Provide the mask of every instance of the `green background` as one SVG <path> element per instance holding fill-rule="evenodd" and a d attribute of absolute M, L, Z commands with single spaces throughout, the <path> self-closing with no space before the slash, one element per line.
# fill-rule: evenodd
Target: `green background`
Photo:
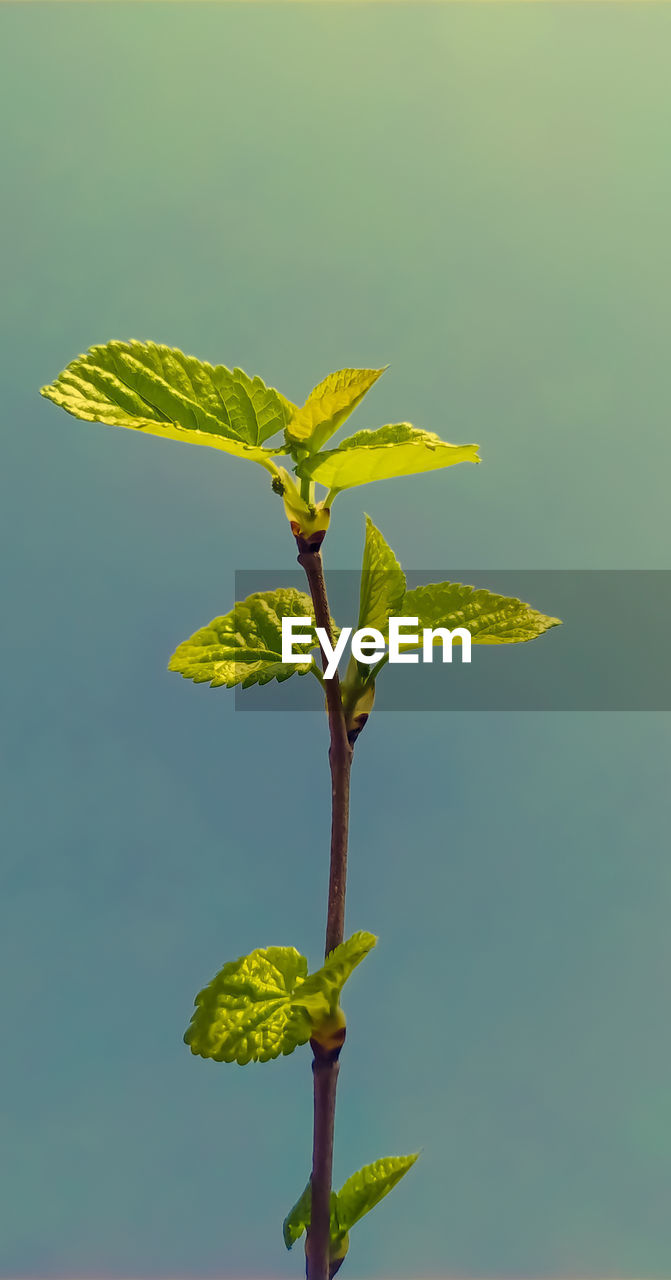
<path fill-rule="evenodd" d="M 308 1054 L 245 1070 L 192 1060 L 181 1041 L 194 994 L 223 962 L 261 944 L 293 943 L 318 961 L 323 933 L 328 788 L 325 725 L 313 715 L 237 715 L 227 692 L 195 688 L 164 670 L 174 645 L 231 604 L 235 569 L 296 567 L 289 531 L 262 471 L 213 453 L 73 421 L 36 394 L 80 350 L 113 337 L 151 338 L 250 371 L 299 400 L 330 368 L 391 363 L 352 428 L 406 419 L 455 441 L 480 441 L 484 463 L 351 492 L 338 499 L 326 563 L 357 567 L 366 508 L 409 568 L 651 568 L 668 566 L 671 12 L 668 5 L 29 4 L 0 8 L 4 207 L 2 232 L 4 825 L 0 946 L 3 996 L 1 1262 L 3 1276 L 299 1276 L 303 1260 L 283 1253 L 280 1222 L 308 1174 L 311 1112 Z M 610 1275 L 668 1277 L 671 1254 L 669 718 L 653 714 L 388 714 L 372 720 L 356 750 L 348 927 L 373 929 L 381 942 L 346 990 L 350 1037 L 341 1070 L 335 1180 L 382 1154 L 423 1150 L 405 1184 L 354 1233 L 347 1275 L 369 1277 Z"/>

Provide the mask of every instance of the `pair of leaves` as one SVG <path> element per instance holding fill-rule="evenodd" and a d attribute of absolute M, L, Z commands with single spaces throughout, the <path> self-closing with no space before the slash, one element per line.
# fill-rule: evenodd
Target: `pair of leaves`
<path fill-rule="evenodd" d="M 545 615 L 519 599 L 453 582 L 432 583 L 407 591 L 405 577 L 396 556 L 370 518 L 366 515 L 366 534 L 360 591 L 359 628 L 375 628 L 387 636 L 389 616 L 417 617 L 419 629 L 456 628 L 461 626 L 470 632 L 473 644 L 493 645 L 524 642 L 536 638 L 549 629 L 560 624 L 559 619 Z M 409 649 L 418 646 L 400 645 Z"/>
<path fill-rule="evenodd" d="M 80 419 L 133 429 L 168 439 L 212 447 L 260 464 L 274 475 L 278 473 L 272 457 L 290 453 L 299 461 L 297 472 L 300 478 L 324 484 L 334 497 L 340 490 L 377 480 L 434 469 L 466 460 L 478 461 L 476 445 L 454 446 L 404 423 L 356 433 L 333 450 L 319 452 L 325 442 L 336 432 L 385 370 L 381 369 L 344 369 L 331 374 L 314 388 L 300 409 L 259 377 L 250 378 L 243 370 L 211 365 L 167 346 L 152 343 L 113 341 L 93 347 L 69 364 L 53 383 L 42 388 L 42 394 Z M 264 442 L 284 431 L 284 440 L 272 447 L 264 447 Z"/>
<path fill-rule="evenodd" d="M 456 446 L 443 441 L 435 434 L 418 429 L 407 423 L 387 425 L 375 430 L 362 430 L 343 441 L 333 450 L 321 451 L 325 443 L 340 427 L 385 370 L 346 369 L 331 374 L 311 392 L 303 407 L 296 410 L 286 429 L 286 438 L 290 447 L 297 445 L 308 450 L 308 457 L 302 460 L 297 468 L 298 475 L 324 485 L 333 495 L 342 490 L 375 481 L 437 469 L 463 461 L 479 462 L 477 445 Z"/>
<path fill-rule="evenodd" d="M 338 1193 L 331 1192 L 330 1250 L 331 1262 L 339 1261 L 347 1251 L 349 1231 L 362 1217 L 376 1206 L 397 1184 L 415 1163 L 419 1153 L 404 1156 L 384 1158 L 364 1167 L 348 1179 Z M 311 1182 L 309 1181 L 302 1194 L 285 1219 L 283 1225 L 283 1234 L 286 1247 L 290 1249 L 311 1224 Z"/>
<path fill-rule="evenodd" d="M 272 451 L 275 455 L 289 452 L 294 446 L 313 453 L 339 428 L 384 370 L 346 369 L 333 373 L 316 386 L 300 409 L 271 387 L 267 387 L 259 377 L 251 378 L 237 367 L 232 372 L 222 365 L 215 366 L 163 345 L 135 340 L 128 342 L 115 341 L 91 347 L 88 352 L 72 361 L 54 382 L 40 392 L 78 418 L 163 434 L 172 427 L 181 434 L 175 438 L 222 448 L 220 436 L 256 447 L 285 429 L 287 442 Z"/>
<path fill-rule="evenodd" d="M 271 947 L 257 950 L 225 965 L 210 983 L 196 996 L 196 1008 L 184 1038 L 194 1055 L 243 1065 L 251 1061 L 267 1061 L 292 1052 L 296 1047 L 305 1043 L 338 1013 L 340 992 L 348 977 L 378 941 L 374 935 L 360 930 L 331 952 L 320 969 L 308 976 L 308 960 L 293 947 Z"/>
<path fill-rule="evenodd" d="M 429 584 L 407 591 L 405 577 L 396 556 L 370 518 L 366 516 L 366 535 L 361 580 L 358 628 L 374 628 L 386 636 L 389 616 L 417 617 L 420 632 L 422 628 L 468 628 L 474 644 L 489 645 L 527 642 L 559 624 L 559 619 L 545 615 L 523 601 L 462 584 L 449 582 Z M 283 616 L 306 616 L 315 619 L 310 596 L 293 589 L 282 589 L 253 595 L 179 645 L 170 662 L 169 669 L 197 682 L 218 686 L 264 684 L 271 680 L 284 681 L 296 673 L 317 672 L 309 652 L 318 642 L 302 645 L 307 660 L 297 665 L 282 663 L 281 620 Z M 332 621 L 334 637 L 339 631 Z M 352 705 L 357 704 L 354 690 Z"/>

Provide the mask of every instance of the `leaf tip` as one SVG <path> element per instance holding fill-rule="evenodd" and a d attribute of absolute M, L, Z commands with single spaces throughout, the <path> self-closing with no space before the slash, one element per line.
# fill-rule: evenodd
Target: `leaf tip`
<path fill-rule="evenodd" d="M 378 940 L 378 936 L 373 934 L 369 931 L 363 930 L 358 930 L 349 940 L 349 944 L 356 944 L 369 950 L 374 948 Z"/>

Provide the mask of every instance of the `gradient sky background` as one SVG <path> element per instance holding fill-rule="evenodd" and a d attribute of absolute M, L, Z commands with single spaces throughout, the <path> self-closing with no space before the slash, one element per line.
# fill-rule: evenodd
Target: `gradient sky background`
<path fill-rule="evenodd" d="M 325 725 L 313 715 L 236 715 L 231 694 L 194 687 L 165 671 L 174 645 L 231 605 L 235 569 L 296 566 L 289 533 L 261 470 L 214 453 L 72 421 L 37 392 L 86 346 L 112 338 L 150 338 L 259 374 L 298 400 L 331 368 L 391 363 L 352 428 L 408 419 L 456 441 L 480 441 L 484 464 L 353 491 L 338 500 L 326 563 L 356 568 L 367 509 L 409 568 L 637 568 L 668 567 L 671 6 L 38 4 L 0 6 L 4 204 L 2 241 L 4 770 L 1 959 L 3 1013 L 0 1273 L 7 1276 L 300 1276 L 303 1258 L 284 1254 L 280 1222 L 308 1176 L 311 1112 L 308 1053 L 245 1070 L 193 1060 L 181 1041 L 195 993 L 227 959 L 268 943 L 295 944 L 318 962 L 323 938 L 328 787 Z M 356 748 L 348 929 L 371 928 L 381 940 L 346 992 L 350 1037 L 340 1076 L 335 1182 L 382 1154 L 424 1149 L 407 1182 L 353 1233 L 348 1277 L 671 1275 L 669 716 L 646 714 L 379 715 Z"/>

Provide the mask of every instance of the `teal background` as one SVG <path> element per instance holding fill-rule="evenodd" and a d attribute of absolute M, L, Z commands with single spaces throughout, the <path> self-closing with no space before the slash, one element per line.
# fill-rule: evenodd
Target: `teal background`
<path fill-rule="evenodd" d="M 3 1012 L 0 1264 L 4 1277 L 299 1276 L 303 1259 L 283 1252 L 280 1222 L 307 1177 L 312 1112 L 307 1054 L 244 1070 L 192 1060 L 181 1041 L 194 994 L 223 962 L 261 944 L 295 943 L 317 962 L 322 944 L 328 794 L 325 726 L 312 715 L 236 715 L 231 696 L 184 683 L 164 670 L 175 644 L 230 605 L 234 570 L 296 565 L 287 527 L 261 470 L 209 452 L 72 421 L 37 392 L 86 346 L 115 337 L 151 338 L 259 374 L 298 400 L 331 368 L 391 363 L 352 426 L 408 419 L 457 442 L 479 440 L 484 463 L 350 492 L 337 501 L 326 564 L 356 568 L 367 509 L 408 567 L 466 563 L 476 568 L 668 567 L 671 10 L 667 5 L 227 5 L 193 4 L 3 4 L 0 13 L 4 204 L 2 242 L 4 841 L 0 938 Z M 351 981 L 339 1100 L 335 1182 L 381 1154 L 423 1149 L 416 1170 L 352 1236 L 351 1277 L 670 1275 L 671 1249 L 669 720 L 660 714 L 465 714 L 374 717 L 356 749 L 348 926 L 379 933 L 378 948 Z"/>

